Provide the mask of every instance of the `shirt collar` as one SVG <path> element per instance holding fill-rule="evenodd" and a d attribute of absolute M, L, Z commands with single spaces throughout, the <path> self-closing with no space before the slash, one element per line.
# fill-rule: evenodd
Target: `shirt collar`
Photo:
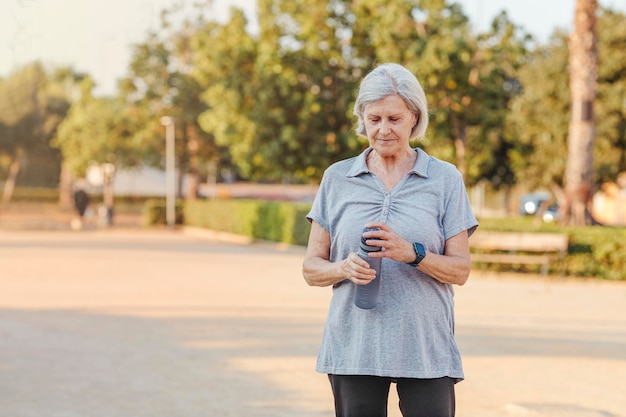
<path fill-rule="evenodd" d="M 350 169 L 346 175 L 348 177 L 354 177 L 366 173 L 371 173 L 367 166 L 366 160 L 368 155 L 373 149 L 369 147 L 356 157 Z M 430 156 L 425 151 L 420 148 L 414 148 L 418 155 L 416 162 L 410 172 L 425 178 L 428 178 L 428 165 L 430 161 Z"/>

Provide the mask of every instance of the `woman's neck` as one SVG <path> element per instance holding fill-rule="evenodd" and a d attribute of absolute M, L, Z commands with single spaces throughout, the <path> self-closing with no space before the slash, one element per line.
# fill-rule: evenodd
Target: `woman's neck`
<path fill-rule="evenodd" d="M 417 158 L 417 152 L 411 149 L 404 152 L 387 157 L 383 157 L 373 150 L 367 155 L 367 165 L 369 170 L 380 178 L 387 190 L 392 191 L 402 178 L 413 169 Z"/>
<path fill-rule="evenodd" d="M 373 149 L 367 156 L 367 165 L 370 170 L 377 171 L 383 174 L 391 174 L 399 172 L 403 175 L 414 167 L 417 156 L 417 152 L 410 148 L 407 149 L 398 154 L 386 156 L 380 154 Z"/>

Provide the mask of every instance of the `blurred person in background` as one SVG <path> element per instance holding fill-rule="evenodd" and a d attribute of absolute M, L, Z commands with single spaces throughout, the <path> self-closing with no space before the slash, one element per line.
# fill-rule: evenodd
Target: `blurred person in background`
<path fill-rule="evenodd" d="M 77 181 L 75 184 L 73 196 L 75 209 L 77 213 L 77 218 L 73 219 L 71 225 L 72 229 L 76 230 L 80 230 L 84 227 L 84 223 L 85 215 L 89 206 L 90 201 L 89 196 L 86 191 L 86 187 L 83 181 Z"/>

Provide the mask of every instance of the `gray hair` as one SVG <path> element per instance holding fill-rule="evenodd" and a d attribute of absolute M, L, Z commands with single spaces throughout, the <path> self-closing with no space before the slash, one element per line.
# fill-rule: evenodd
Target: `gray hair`
<path fill-rule="evenodd" d="M 410 139 L 421 138 L 425 135 L 429 120 L 427 103 L 424 91 L 417 79 L 411 72 L 401 65 L 392 63 L 386 63 L 375 68 L 361 82 L 353 113 L 358 118 L 356 132 L 360 136 L 366 137 L 365 127 L 363 117 L 365 106 L 395 94 L 399 95 L 405 102 L 410 111 L 417 115 L 417 122 L 411 132 Z"/>

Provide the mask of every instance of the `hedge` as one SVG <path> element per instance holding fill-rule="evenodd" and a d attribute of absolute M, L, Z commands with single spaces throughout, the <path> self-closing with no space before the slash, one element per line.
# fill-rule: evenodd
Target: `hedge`
<path fill-rule="evenodd" d="M 145 203 L 143 209 L 143 219 L 145 225 L 167 225 L 167 220 L 166 199 L 148 199 Z M 182 200 L 177 200 L 175 203 L 175 224 L 180 225 L 184 223 L 184 212 L 183 210 L 184 204 Z"/>
<path fill-rule="evenodd" d="M 16 187 L 12 194 L 11 201 L 16 202 L 27 202 L 50 203 L 55 203 L 59 201 L 59 192 L 57 188 L 33 187 Z M 0 192 L 4 190 L 1 188 Z"/>
<path fill-rule="evenodd" d="M 184 215 L 186 225 L 239 234 L 257 239 L 304 246 L 307 244 L 310 226 L 305 217 L 310 208 L 310 204 L 279 201 L 272 201 L 249 199 L 212 199 L 185 202 Z"/>
<path fill-rule="evenodd" d="M 539 222 L 531 216 L 524 217 L 497 219 L 479 219 L 480 228 L 486 230 L 510 232 L 541 232 L 564 233 L 569 236 L 569 247 L 564 267 L 565 275 L 579 277 L 593 277 L 612 280 L 626 280 L 626 227 L 600 226 L 576 227 L 563 227 L 553 223 Z M 498 269 L 497 264 L 489 268 Z M 551 271 L 552 274 L 558 271 Z"/>
<path fill-rule="evenodd" d="M 183 221 L 186 225 L 243 235 L 257 239 L 306 246 L 310 227 L 305 218 L 311 204 L 305 203 L 286 202 L 246 199 L 211 199 L 177 203 L 177 221 Z M 591 277 L 614 280 L 626 280 L 626 227 L 593 226 L 587 227 L 562 227 L 552 223 L 537 222 L 533 217 L 515 217 L 499 219 L 478 219 L 482 230 L 521 232 L 548 232 L 568 234 L 570 243 L 564 267 L 566 276 L 583 277 Z M 151 216 L 164 225 L 165 219 L 164 200 L 152 201 Z M 480 267 L 492 270 L 510 270 L 510 266 L 491 264 Z M 536 272 L 533 266 L 520 266 L 518 270 Z M 555 269 L 549 272 L 557 274 L 559 265 L 554 265 Z"/>
<path fill-rule="evenodd" d="M 11 198 L 11 202 L 42 203 L 59 203 L 59 188 L 33 187 L 16 187 L 13 192 Z M 158 198 L 147 196 L 121 195 L 116 194 L 114 198 L 114 205 L 124 204 L 125 205 L 138 205 L 153 204 L 160 199 Z M 100 191 L 94 192 L 91 190 L 87 190 L 91 203 L 102 203 L 102 195 Z M 0 195 L 5 189 L 0 185 Z"/>

